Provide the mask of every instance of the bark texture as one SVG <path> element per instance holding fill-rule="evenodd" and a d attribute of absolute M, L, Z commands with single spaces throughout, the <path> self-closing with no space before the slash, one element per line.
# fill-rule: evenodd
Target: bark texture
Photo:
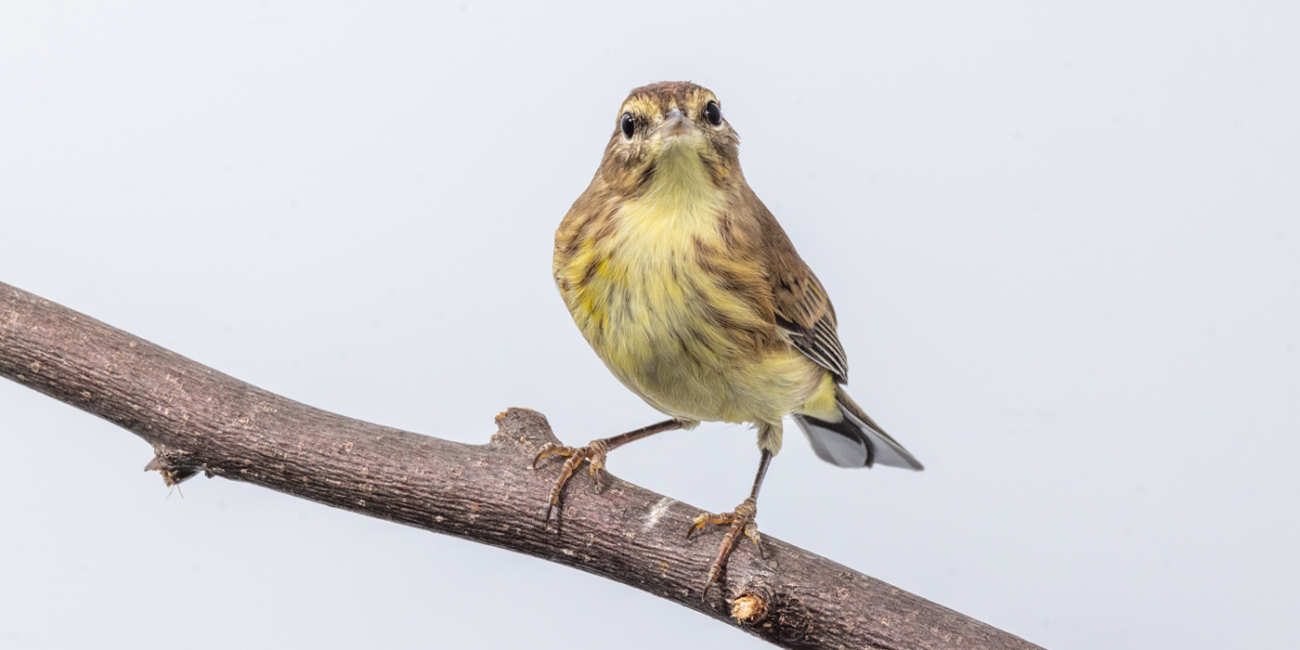
<path fill-rule="evenodd" d="M 537 473 L 530 469 L 531 458 L 543 444 L 556 440 L 543 415 L 527 409 L 510 409 L 496 417 L 498 430 L 485 445 L 465 445 L 343 417 L 262 390 L 100 322 L 0 282 L 0 375 L 115 423 L 149 441 L 157 455 L 145 468 L 159 471 L 169 485 L 201 473 L 251 483 L 354 512 L 517 551 L 609 578 L 670 600 L 787 648 L 944 648 L 1029 649 L 1031 643 L 770 536 L 764 536 L 766 560 L 750 549 L 737 548 L 722 582 L 702 602 L 701 590 L 721 534 L 705 534 L 688 543 L 683 534 L 701 510 L 607 475 L 603 494 L 593 495 L 584 476 L 576 476 L 561 505 L 559 530 L 544 530 L 540 522 L 559 463 Z"/>

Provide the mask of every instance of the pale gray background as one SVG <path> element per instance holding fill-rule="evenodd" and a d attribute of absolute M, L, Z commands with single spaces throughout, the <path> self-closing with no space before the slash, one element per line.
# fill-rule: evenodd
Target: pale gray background
<path fill-rule="evenodd" d="M 548 277 L 553 228 L 592 175 L 627 90 L 648 81 L 687 78 L 715 89 L 740 134 L 746 175 L 835 297 L 859 403 L 929 466 L 927 472 L 841 470 L 818 461 L 795 432 L 765 484 L 761 529 L 1051 648 L 1291 648 L 1300 595 L 1297 455 L 1300 442 L 1300 3 L 885 3 L 756 8 L 752 3 L 602 3 L 564 9 L 479 4 L 271 3 L 103 8 L 98 2 L 0 10 L 0 278 L 273 391 L 351 416 L 468 442 L 484 442 L 504 406 L 541 409 L 564 440 L 579 443 L 659 418 L 611 377 L 579 336 Z M 0 645 L 6 648 L 251 647 L 759 647 L 762 643 L 679 607 L 568 568 L 373 520 L 227 481 L 193 480 L 170 499 L 158 476 L 141 472 L 151 451 L 134 435 L 6 381 L 0 393 Z M 613 473 L 705 508 L 727 510 L 745 496 L 758 455 L 751 431 L 708 425 L 642 442 L 611 457 Z"/>

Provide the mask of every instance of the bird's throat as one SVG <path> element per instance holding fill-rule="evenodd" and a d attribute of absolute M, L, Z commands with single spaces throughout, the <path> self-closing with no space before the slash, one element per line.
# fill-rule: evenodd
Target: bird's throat
<path fill-rule="evenodd" d="M 712 175 L 696 150 L 693 142 L 674 139 L 666 143 L 656 162 L 654 175 L 640 201 L 665 216 L 696 212 L 702 210 L 712 211 L 721 205 L 723 193 L 714 183 Z"/>

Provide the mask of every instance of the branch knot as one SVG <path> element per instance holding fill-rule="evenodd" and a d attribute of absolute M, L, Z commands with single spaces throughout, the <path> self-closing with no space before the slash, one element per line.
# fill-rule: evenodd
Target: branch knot
<path fill-rule="evenodd" d="M 203 468 L 186 460 L 190 453 L 185 450 L 173 449 L 158 444 L 155 448 L 155 457 L 145 466 L 144 471 L 158 471 L 168 487 L 176 486 L 199 473 Z"/>

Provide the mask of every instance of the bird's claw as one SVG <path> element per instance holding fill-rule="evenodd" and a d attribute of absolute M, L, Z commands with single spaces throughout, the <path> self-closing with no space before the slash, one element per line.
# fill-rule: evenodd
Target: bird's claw
<path fill-rule="evenodd" d="M 601 490 L 599 476 L 599 472 L 604 470 L 608 446 L 603 440 L 597 440 L 584 447 L 571 447 L 550 443 L 545 444 L 533 460 L 532 467 L 536 471 L 538 462 L 545 457 L 553 455 L 567 458 L 550 493 L 543 526 L 548 528 L 552 512 L 558 504 L 564 488 L 578 466 L 585 460 L 589 462 L 589 467 L 595 492 L 599 494 Z"/>
<path fill-rule="evenodd" d="M 695 518 L 687 533 L 687 539 L 691 538 L 693 534 L 709 525 L 725 525 L 729 526 L 720 545 L 717 559 L 712 563 L 702 595 L 702 601 L 706 598 L 711 586 L 718 581 L 722 574 L 737 537 L 742 534 L 749 538 L 758 547 L 761 557 L 766 558 L 756 522 L 756 498 L 750 497 L 731 512 L 719 514 L 703 513 Z"/>

